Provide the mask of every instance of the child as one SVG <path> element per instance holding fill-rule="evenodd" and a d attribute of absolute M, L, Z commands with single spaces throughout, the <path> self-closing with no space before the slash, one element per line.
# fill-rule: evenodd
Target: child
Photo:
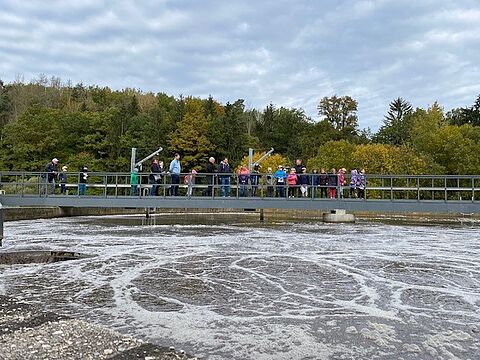
<path fill-rule="evenodd" d="M 300 189 L 300 190 L 302 197 L 308 197 L 308 193 L 309 177 L 306 173 L 306 169 L 304 166 L 302 169 L 302 172 L 299 177 Z"/>
<path fill-rule="evenodd" d="M 63 165 L 62 170 L 59 175 L 60 185 L 61 191 L 61 195 L 66 195 L 66 191 L 67 175 L 66 173 L 68 168 L 66 167 L 68 166 L 64 166 Z"/>
<path fill-rule="evenodd" d="M 194 169 L 192 169 L 190 174 L 186 175 L 184 179 L 184 183 L 188 186 L 186 196 L 191 197 L 193 194 L 193 188 L 195 184 L 195 177 L 197 173 L 198 172 Z"/>
<path fill-rule="evenodd" d="M 292 168 L 287 178 L 288 186 L 288 193 L 289 197 L 295 197 L 295 189 L 297 185 L 297 177 L 296 172 L 294 168 Z"/>

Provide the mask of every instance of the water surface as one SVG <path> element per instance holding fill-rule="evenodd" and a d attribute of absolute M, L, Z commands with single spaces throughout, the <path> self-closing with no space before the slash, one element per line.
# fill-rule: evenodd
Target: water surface
<path fill-rule="evenodd" d="M 36 264 L 0 267 L 0 293 L 42 304 L 49 310 L 103 324 L 163 346 L 174 346 L 201 357 L 213 359 L 479 359 L 480 355 L 480 237 L 478 227 L 443 225 L 416 226 L 373 223 L 348 224 L 294 223 L 259 224 L 238 215 L 235 220 L 216 220 L 212 214 L 204 224 L 193 224 L 170 215 L 157 218 L 156 225 L 148 225 L 139 217 L 90 217 L 11 222 L 5 223 L 4 251 L 41 249 L 72 251 L 96 256 L 87 259 L 42 265 Z"/>

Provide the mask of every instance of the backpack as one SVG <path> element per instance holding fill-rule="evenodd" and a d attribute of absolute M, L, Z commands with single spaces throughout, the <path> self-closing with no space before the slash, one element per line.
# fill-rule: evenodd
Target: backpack
<path fill-rule="evenodd" d="M 184 184 L 187 185 L 190 183 L 190 175 L 185 175 L 184 178 Z"/>

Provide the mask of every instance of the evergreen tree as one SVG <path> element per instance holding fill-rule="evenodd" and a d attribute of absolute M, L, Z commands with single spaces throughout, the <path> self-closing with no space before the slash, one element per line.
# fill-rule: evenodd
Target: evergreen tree
<path fill-rule="evenodd" d="M 374 138 L 374 141 L 377 142 L 394 145 L 401 145 L 409 142 L 411 130 L 412 130 L 412 105 L 405 100 L 399 97 L 391 102 L 388 112 L 384 119 L 383 124 Z"/>

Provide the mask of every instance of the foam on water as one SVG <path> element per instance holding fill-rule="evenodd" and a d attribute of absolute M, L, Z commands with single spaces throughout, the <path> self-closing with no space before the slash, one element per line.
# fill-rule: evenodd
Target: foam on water
<path fill-rule="evenodd" d="M 5 250 L 39 249 L 64 250 L 94 255 L 95 257 L 71 262 L 0 267 L 0 293 L 43 304 L 47 309 L 101 323 L 165 346 L 171 345 L 210 359 L 349 359 L 353 358 L 460 359 L 480 357 L 479 327 L 480 319 L 480 236 L 475 228 L 459 226 L 422 226 L 366 224 L 337 225 L 333 224 L 283 223 L 272 225 L 245 224 L 195 225 L 190 224 L 142 226 L 139 218 L 131 217 L 100 217 L 10 222 L 5 224 Z"/>

